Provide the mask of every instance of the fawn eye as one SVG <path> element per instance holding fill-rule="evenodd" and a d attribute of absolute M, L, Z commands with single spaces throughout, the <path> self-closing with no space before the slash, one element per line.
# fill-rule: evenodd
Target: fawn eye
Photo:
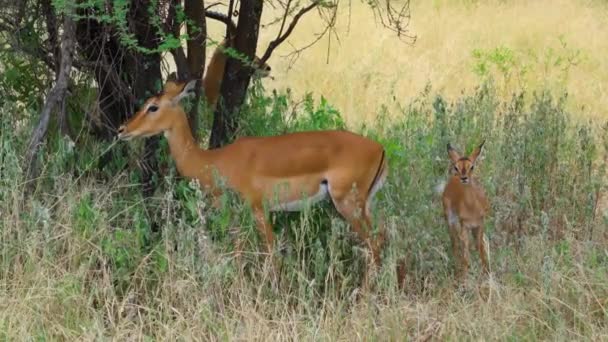
<path fill-rule="evenodd" d="M 470 169 L 472 172 L 474 169 L 474 165 L 472 165 Z"/>
<path fill-rule="evenodd" d="M 151 112 L 152 113 L 157 111 L 158 110 L 158 106 L 154 105 L 152 105 L 148 108 L 148 112 Z"/>
<path fill-rule="evenodd" d="M 453 167 L 454 171 L 458 172 L 459 171 L 457 167 L 458 166 L 455 166 Z"/>

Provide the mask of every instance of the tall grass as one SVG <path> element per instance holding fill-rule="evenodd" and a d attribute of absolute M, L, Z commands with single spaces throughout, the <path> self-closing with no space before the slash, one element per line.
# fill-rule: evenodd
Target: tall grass
<path fill-rule="evenodd" d="M 608 81 L 608 64 L 605 57 L 608 53 L 607 6 L 606 1 L 572 0 L 505 0 L 463 1 L 429 0 L 412 2 L 411 32 L 419 37 L 413 46 L 401 41 L 377 22 L 365 1 L 343 1 L 335 30 L 336 35 L 322 40 L 316 45 L 298 55 L 296 63 L 290 58 L 284 58 L 296 48 L 306 46 L 325 25 L 315 13 L 303 18 L 286 44 L 280 46 L 270 60 L 275 80 L 265 80 L 265 88 L 292 89 L 298 98 L 310 90 L 316 96 L 326 96 L 350 123 L 373 122 L 379 107 L 384 104 L 409 103 L 421 93 L 427 84 L 431 84 L 451 101 L 456 101 L 463 90 L 471 93 L 487 73 L 494 77 L 502 100 L 508 100 L 512 94 L 526 87 L 529 92 L 549 87 L 557 92 L 568 91 L 572 96 L 567 106 L 579 118 L 607 119 L 608 98 L 604 86 Z M 258 51 L 263 51 L 276 34 L 271 28 L 262 31 Z M 220 25 L 210 21 L 211 36 L 217 41 L 226 30 Z M 265 23 L 278 14 L 272 6 L 265 6 Z M 482 74 L 477 72 L 482 64 L 488 66 Z"/>
<path fill-rule="evenodd" d="M 226 196 L 224 210 L 212 210 L 196 186 L 175 178 L 173 167 L 164 172 L 155 197 L 144 201 L 139 192 L 137 163 L 119 159 L 99 173 L 91 166 L 101 152 L 120 145 L 102 146 L 92 143 L 75 147 L 55 137 L 44 155 L 44 171 L 34 194 L 24 199 L 20 165 L 26 131 L 7 116 L 1 116 L 0 168 L 0 336 L 4 339 L 106 339 L 282 340 L 455 339 L 606 339 L 608 335 L 608 211 L 599 204 L 606 195 L 606 153 L 608 145 L 608 128 L 579 122 L 566 106 L 568 99 L 548 91 L 515 95 L 507 101 L 492 83 L 486 83 L 454 102 L 427 88 L 418 98 L 395 111 L 381 110 L 374 125 L 349 127 L 378 140 L 385 146 L 391 174 L 377 201 L 378 220 L 388 229 L 390 239 L 374 290 L 363 291 L 357 285 L 365 266 L 365 252 L 351 237 L 348 228 L 327 202 L 300 214 L 281 214 L 273 216 L 281 247 L 276 253 L 282 265 L 276 275 L 258 254 L 260 244 L 249 213 L 233 195 Z M 448 235 L 434 185 L 447 175 L 447 141 L 467 152 L 484 137 L 488 141 L 476 170 L 491 199 L 492 211 L 486 227 L 491 247 L 493 277 L 481 278 L 476 262 L 464 286 L 455 283 Z M 302 102 L 288 93 L 276 93 L 268 97 L 256 87 L 245 111 L 241 134 L 270 135 L 296 130 L 346 127 L 340 112 L 327 101 L 306 96 Z M 233 252 L 236 239 L 245 241 L 243 262 L 236 263 Z M 398 287 L 395 268 L 403 263 L 406 275 L 403 290 Z M 138 144 L 130 144 L 131 155 L 137 154 Z M 11 111 L 10 103 L 2 111 Z"/>

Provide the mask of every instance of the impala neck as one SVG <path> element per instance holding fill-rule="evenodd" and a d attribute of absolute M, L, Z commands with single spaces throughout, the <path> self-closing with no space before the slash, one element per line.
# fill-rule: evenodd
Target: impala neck
<path fill-rule="evenodd" d="M 165 134 L 169 144 L 171 154 L 176 164 L 176 166 L 180 174 L 185 177 L 195 177 L 199 175 L 203 166 L 211 163 L 210 154 L 199 147 L 191 132 L 185 113 L 182 110 L 177 116 L 175 123 Z"/>
<path fill-rule="evenodd" d="M 216 49 L 209 63 L 206 71 L 204 77 L 204 90 L 208 101 L 214 102 L 216 98 L 214 97 L 219 94 L 223 77 L 225 66 L 227 61 L 227 57 L 222 49 L 227 45 L 223 42 L 220 48 Z"/>

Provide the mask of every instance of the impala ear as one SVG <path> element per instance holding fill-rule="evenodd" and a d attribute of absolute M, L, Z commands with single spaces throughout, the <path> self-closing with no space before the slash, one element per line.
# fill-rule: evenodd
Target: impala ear
<path fill-rule="evenodd" d="M 176 97 L 174 96 L 178 95 L 182 88 L 182 85 L 177 81 L 171 78 L 169 78 L 165 84 L 163 88 L 163 92 L 162 93 L 171 97 Z"/>
<path fill-rule="evenodd" d="M 173 102 L 176 103 L 187 97 L 194 96 L 196 89 L 196 83 L 199 80 L 195 79 L 190 81 L 189 81 L 173 99 Z"/>
<path fill-rule="evenodd" d="M 450 143 L 447 144 L 447 149 L 448 155 L 452 162 L 455 163 L 461 158 L 459 153 L 454 149 Z"/>
<path fill-rule="evenodd" d="M 474 150 L 469 158 L 471 161 L 472 162 L 474 163 L 480 154 L 483 146 L 485 144 L 485 140 L 483 140 L 481 144 Z"/>

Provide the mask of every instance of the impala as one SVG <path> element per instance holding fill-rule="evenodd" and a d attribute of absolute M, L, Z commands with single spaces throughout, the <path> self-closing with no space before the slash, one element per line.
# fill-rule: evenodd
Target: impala
<path fill-rule="evenodd" d="M 207 104 L 211 110 L 214 110 L 217 104 L 221 89 L 221 85 L 224 75 L 225 68 L 228 57 L 225 52 L 227 45 L 227 41 L 225 38 L 215 50 L 209 62 L 203 78 L 203 87 Z M 253 66 L 256 71 L 256 75 L 260 77 L 269 77 L 272 68 L 266 63 L 261 64 L 259 58 L 255 57 L 253 61 Z"/>
<path fill-rule="evenodd" d="M 469 266 L 469 242 L 468 238 L 469 230 L 472 230 L 483 267 L 484 273 L 489 273 L 489 266 L 488 262 L 489 252 L 484 233 L 484 218 L 489 208 L 489 203 L 482 187 L 472 176 L 476 161 L 480 154 L 484 143 L 482 142 L 469 157 L 462 157 L 449 143 L 447 147 L 448 155 L 451 161 L 451 175 L 443 192 L 442 200 L 453 252 L 455 257 L 459 259 L 460 267 L 457 266 L 457 274 L 461 276 L 467 273 Z"/>
<path fill-rule="evenodd" d="M 215 199 L 222 194 L 222 189 L 215 175 L 219 175 L 228 188 L 235 190 L 246 203 L 251 207 L 257 228 L 269 252 L 273 250 L 274 239 L 271 225 L 265 214 L 265 209 L 272 211 L 297 211 L 305 206 L 329 197 L 339 212 L 348 222 L 352 229 L 371 251 L 372 261 L 380 266 L 380 255 L 384 240 L 383 231 L 373 237 L 371 217 L 371 203 L 375 193 L 381 188 L 388 174 L 388 168 L 383 146 L 376 142 L 347 131 L 318 131 L 302 132 L 269 137 L 243 137 L 222 148 L 210 150 L 200 149 L 192 136 L 186 115 L 179 102 L 194 92 L 195 80 L 187 83 L 168 81 L 161 93 L 148 99 L 137 113 L 124 125 L 119 128 L 119 138 L 126 139 L 151 136 L 162 133 L 168 140 L 170 151 L 179 173 L 186 178 L 198 180 L 201 187 Z M 213 205 L 218 206 L 216 199 Z"/>

